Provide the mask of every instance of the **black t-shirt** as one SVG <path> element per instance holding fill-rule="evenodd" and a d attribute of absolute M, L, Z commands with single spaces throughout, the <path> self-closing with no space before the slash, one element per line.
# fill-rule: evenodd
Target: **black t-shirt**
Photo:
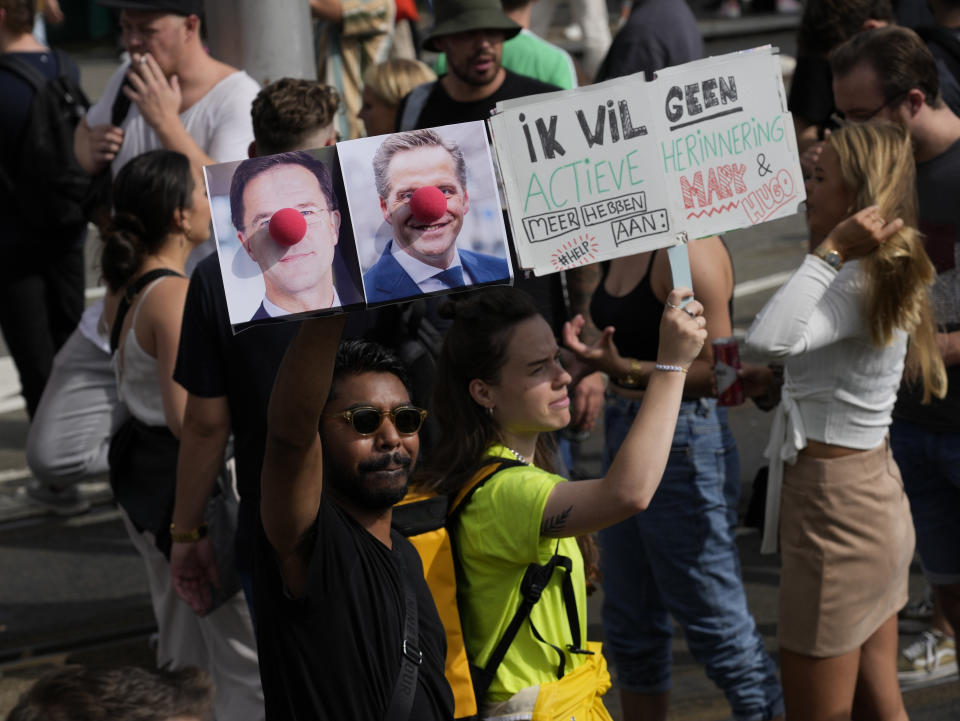
<path fill-rule="evenodd" d="M 938 273 L 931 294 L 932 305 L 938 329 L 942 332 L 960 331 L 960 208 L 956 201 L 960 186 L 960 139 L 938 156 L 917 165 L 917 185 L 919 228 L 923 234 L 926 250 Z M 922 391 L 920 385 L 903 383 L 893 413 L 894 418 L 916 424 L 931 432 L 957 434 L 960 429 L 960 364 L 947 367 L 948 385 L 947 396 L 942 400 L 932 399 L 928 405 L 922 405 Z"/>
<path fill-rule="evenodd" d="M 267 407 L 277 371 L 284 354 L 299 325 L 295 322 L 282 322 L 252 327 L 236 335 L 231 330 L 218 257 L 213 253 L 198 264 L 191 277 L 186 299 L 174 379 L 192 394 L 205 398 L 226 397 L 230 409 L 239 495 L 241 499 L 237 536 L 238 566 L 245 571 L 249 571 L 258 504 L 260 475 L 265 447 Z"/>
<path fill-rule="evenodd" d="M 417 689 L 409 719 L 419 721 L 436 721 L 453 718 L 453 697 L 443 673 L 446 650 L 445 633 L 423 576 L 420 558 L 412 545 L 395 531 L 391 533 L 393 550 L 387 548 L 338 506 L 324 497 L 307 544 L 310 550 L 304 595 L 294 600 L 286 591 L 274 553 L 261 527 L 258 532 L 254 592 L 259 660 L 268 721 L 328 720 L 333 721 L 379 721 L 383 717 L 399 674 L 403 636 L 404 596 L 398 555 L 417 593 L 419 629 L 418 645 L 424 657 L 418 671 Z"/>
<path fill-rule="evenodd" d="M 498 102 L 561 89 L 559 87 L 507 70 L 505 80 L 495 93 L 483 99 L 471 102 L 459 102 L 450 97 L 440 82 L 436 82 L 418 118 L 415 128 L 420 129 L 479 120 L 487 120 Z M 403 117 L 407 98 L 403 98 L 398 109 L 397 118 Z"/>

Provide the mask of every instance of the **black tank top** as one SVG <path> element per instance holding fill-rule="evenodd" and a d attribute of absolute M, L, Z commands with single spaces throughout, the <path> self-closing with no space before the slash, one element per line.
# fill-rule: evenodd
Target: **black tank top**
<path fill-rule="evenodd" d="M 641 360 L 652 360 L 657 358 L 659 339 L 659 328 L 664 305 L 655 295 L 651 286 L 651 274 L 657 250 L 652 255 L 646 272 L 634 289 L 624 296 L 613 296 L 607 292 L 604 285 L 609 269 L 609 264 L 605 264 L 602 281 L 593 294 L 590 307 L 591 316 L 596 326 L 601 329 L 611 325 L 616 328 L 614 340 L 621 355 Z"/>

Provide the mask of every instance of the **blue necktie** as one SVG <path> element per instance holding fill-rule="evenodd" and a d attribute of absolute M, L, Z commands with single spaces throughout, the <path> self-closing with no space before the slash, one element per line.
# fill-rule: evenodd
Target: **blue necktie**
<path fill-rule="evenodd" d="M 464 286 L 464 281 L 462 267 L 458 265 L 449 268 L 434 275 L 432 279 L 438 280 L 449 288 L 454 288 Z"/>

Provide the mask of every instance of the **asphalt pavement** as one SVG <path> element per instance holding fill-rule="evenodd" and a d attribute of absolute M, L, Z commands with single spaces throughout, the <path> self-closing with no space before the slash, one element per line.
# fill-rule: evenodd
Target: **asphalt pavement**
<path fill-rule="evenodd" d="M 41 672 L 64 662 L 95 664 L 151 664 L 152 654 L 149 638 L 154 626 L 143 567 L 112 507 L 106 479 L 92 479 L 81 488 L 94 507 L 88 513 L 70 518 L 59 518 L 25 501 L 21 490 L 29 478 L 23 453 L 28 423 L 17 393 L 16 375 L 4 350 L 0 349 L 0 575 L 0 716 L 4 715 L 19 695 Z M 734 315 L 735 334 L 742 335 L 757 311 L 802 259 L 805 252 L 805 225 L 800 215 L 730 234 L 725 238 L 734 260 L 736 280 Z M 679 631 L 674 640 L 672 720 L 719 721 L 730 717 L 728 705 L 691 656 Z M 776 599 L 780 571 L 777 557 L 759 555 L 759 537 L 753 530 L 741 529 L 738 539 L 749 602 L 769 651 L 775 655 Z M 716 54 L 769 42 L 791 53 L 796 20 L 770 16 L 767 20 L 744 18 L 738 28 L 729 21 L 704 20 L 709 52 Z M 731 422 L 741 453 L 744 506 L 748 500 L 769 427 L 768 418 L 749 404 L 731 410 Z M 960 718 L 960 685 L 955 678 L 947 683 L 904 693 L 909 712 L 914 721 L 955 721 Z M 95 48 L 73 52 L 81 64 L 82 80 L 91 97 L 97 97 L 117 62 L 110 48 Z M 582 446 L 577 464 L 587 474 L 599 473 L 601 432 L 598 428 Z M 601 638 L 600 611 L 602 591 L 590 598 L 590 637 Z M 88 243 L 88 298 L 98 296 L 98 277 L 93 261 L 96 243 Z M 918 595 L 923 583 L 917 564 L 911 572 L 911 589 Z M 614 718 L 619 720 L 619 705 L 615 691 L 607 695 Z"/>

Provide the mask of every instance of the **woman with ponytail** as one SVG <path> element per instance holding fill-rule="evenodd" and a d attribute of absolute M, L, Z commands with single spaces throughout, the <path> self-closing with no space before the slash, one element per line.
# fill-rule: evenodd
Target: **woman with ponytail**
<path fill-rule="evenodd" d="M 684 288 L 670 292 L 660 325 L 659 353 L 641 408 L 615 459 L 603 478 L 572 483 L 553 473 L 549 434 L 570 424 L 569 373 L 563 368 L 553 331 L 526 294 L 506 287 L 482 290 L 455 306 L 455 318 L 440 353 L 433 405 L 440 433 L 427 476 L 427 487 L 458 498 L 451 527 L 458 566 L 458 591 L 465 643 L 470 663 L 482 670 L 473 677 L 483 718 L 544 718 L 609 719 L 600 698 L 610 684 L 599 646 L 587 643 L 585 566 L 576 539 L 644 510 L 658 486 L 670 451 L 687 369 L 701 350 L 706 334 L 702 305 Z M 542 594 L 531 604 L 530 590 L 542 587 Z M 611 343 L 596 352 L 612 353 Z"/>
<path fill-rule="evenodd" d="M 101 270 L 108 289 L 102 321 L 111 340 L 119 396 L 131 415 L 112 436 L 109 459 L 111 484 L 130 538 L 144 560 L 158 631 L 157 661 L 160 667 L 196 666 L 208 669 L 217 689 L 216 718 L 264 718 L 251 619 L 238 585 L 221 576 L 221 597 L 216 608 L 201 618 L 173 591 L 168 561 L 171 539 L 185 542 L 206 536 L 206 525 L 196 529 L 173 528 L 171 521 L 175 488 L 179 435 L 186 402 L 186 392 L 173 378 L 187 288 L 184 265 L 191 251 L 210 237 L 210 212 L 204 185 L 183 154 L 158 149 L 136 157 L 120 170 L 113 185 L 114 216 L 103 234 Z"/>
<path fill-rule="evenodd" d="M 922 382 L 926 398 L 944 396 L 947 376 L 936 345 L 928 294 L 935 275 L 916 227 L 915 162 L 906 128 L 885 123 L 846 126 L 829 136 L 806 189 L 811 252 L 797 271 L 763 308 L 746 337 L 754 351 L 786 360 L 782 400 L 775 413 L 766 454 L 771 463 L 763 544 L 765 552 L 776 551 L 778 536 L 782 559 L 778 635 L 787 717 L 804 719 L 865 718 L 889 721 L 906 720 L 897 678 L 897 611 L 906 603 L 909 565 L 913 556 L 914 531 L 899 472 L 890 451 L 888 428 L 902 375 Z"/>

